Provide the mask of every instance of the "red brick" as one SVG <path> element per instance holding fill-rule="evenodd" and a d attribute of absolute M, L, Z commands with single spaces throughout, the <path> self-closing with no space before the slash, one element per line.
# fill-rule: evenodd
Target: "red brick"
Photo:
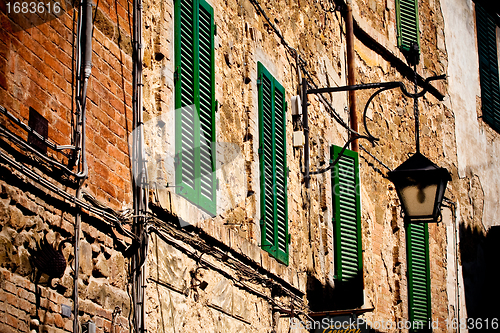
<path fill-rule="evenodd" d="M 97 108 L 92 108 L 92 111 L 90 116 L 94 116 L 96 118 L 103 124 L 107 126 L 109 126 L 108 125 L 110 121 L 110 117 L 104 112 L 101 109 Z M 97 129 L 97 128 L 98 127 L 94 128 Z"/>
<path fill-rule="evenodd" d="M 109 171 L 108 167 L 107 167 L 100 162 L 98 161 L 96 161 L 93 168 L 93 172 L 94 172 L 104 178 L 104 179 L 108 179 L 109 177 Z"/>
<path fill-rule="evenodd" d="M 94 138 L 94 141 L 97 145 L 99 147 L 104 151 L 107 151 L 108 149 L 109 142 L 105 140 L 102 136 L 99 135 Z"/>
<path fill-rule="evenodd" d="M 125 105 L 124 101 L 119 99 L 115 97 L 114 97 L 109 100 L 110 105 L 116 110 L 117 110 L 122 113 L 123 113 L 126 106 Z"/>
<path fill-rule="evenodd" d="M 113 157 L 120 163 L 126 163 L 125 161 L 128 157 L 117 148 L 113 145 L 109 145 L 108 148 L 108 153 Z"/>
<path fill-rule="evenodd" d="M 2 323 L 0 323 L 0 332 L 5 333 L 17 333 L 17 327 L 15 328 L 6 324 Z"/>
<path fill-rule="evenodd" d="M 63 73 L 64 75 L 64 68 L 61 62 L 57 59 L 51 54 L 47 52 L 45 54 L 44 60 L 45 64 L 53 70 L 62 75 Z"/>
<path fill-rule="evenodd" d="M 18 332 L 28 332 L 28 330 L 29 326 L 27 322 L 23 321 L 18 321 L 18 325 L 17 328 Z"/>
<path fill-rule="evenodd" d="M 62 74 L 54 73 L 52 80 L 56 86 L 60 88 L 63 92 L 68 93 L 72 92 L 71 91 L 71 84 L 64 78 Z"/>
<path fill-rule="evenodd" d="M 7 313 L 5 316 L 5 323 L 12 327 L 17 328 L 18 323 L 18 319 L 14 316 L 11 316 L 13 315 Z"/>
<path fill-rule="evenodd" d="M 125 182 L 123 178 L 113 173 L 112 172 L 109 176 L 109 181 L 113 184 L 119 189 L 123 189 L 125 185 Z M 117 197 L 119 192 L 124 192 L 119 190 L 118 189 Z M 118 200 L 121 201 L 123 200 Z M 122 195 L 123 197 L 123 194 Z"/>
<path fill-rule="evenodd" d="M 117 136 L 120 138 L 125 139 L 126 132 L 124 128 L 119 124 L 116 122 L 111 121 L 110 124 L 109 128 L 111 132 L 112 132 Z"/>
<path fill-rule="evenodd" d="M 111 320 L 112 318 L 112 312 L 108 310 L 98 307 L 97 306 L 96 311 L 97 316 L 102 317 L 108 320 Z"/>
<path fill-rule="evenodd" d="M 56 326 L 60 328 L 64 328 L 64 321 L 61 315 L 57 313 L 57 314 L 54 315 L 54 321 Z"/>
<path fill-rule="evenodd" d="M 128 145 L 127 141 L 123 140 L 117 140 L 116 144 L 117 148 L 125 154 L 128 155 Z"/>
<path fill-rule="evenodd" d="M 17 307 L 17 303 L 18 305 L 17 301 L 15 306 L 11 304 L 7 304 L 6 307 L 6 312 L 11 315 L 18 319 L 19 315 L 19 311 Z"/>
<path fill-rule="evenodd" d="M 113 197 L 116 195 L 116 191 L 114 185 L 107 181 L 103 181 L 100 185 L 101 189 L 102 189 L 107 193 Z"/>
<path fill-rule="evenodd" d="M 41 322 L 42 323 L 46 325 L 54 325 L 55 321 L 54 318 L 54 314 L 47 311 L 46 313 L 45 311 L 45 316 L 40 319 L 42 319 Z"/>
<path fill-rule="evenodd" d="M 53 125 L 55 129 L 59 131 L 62 135 L 66 136 L 69 138 L 71 134 L 71 128 L 68 122 L 58 119 Z"/>
<path fill-rule="evenodd" d="M 100 129 L 100 134 L 108 141 L 112 144 L 114 145 L 116 143 L 117 139 L 116 135 L 112 132 L 109 130 L 109 126 L 101 126 Z"/>
<path fill-rule="evenodd" d="M 4 281 L 4 290 L 5 290 L 14 295 L 17 295 L 17 288 L 12 282 L 8 281 Z M 10 277 L 9 275 L 9 279 L 10 281 Z"/>

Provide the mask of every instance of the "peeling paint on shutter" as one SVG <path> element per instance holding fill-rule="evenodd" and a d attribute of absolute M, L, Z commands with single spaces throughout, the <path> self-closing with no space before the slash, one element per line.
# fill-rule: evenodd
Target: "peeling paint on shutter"
<path fill-rule="evenodd" d="M 480 76 L 481 94 L 483 117 L 484 121 L 490 125 L 494 129 L 500 133 L 500 92 L 498 66 L 498 55 L 497 50 L 496 27 L 495 19 L 480 5 L 476 2 L 476 19 Z"/>
<path fill-rule="evenodd" d="M 414 325 L 415 329 L 427 327 L 431 317 L 430 288 L 429 248 L 428 245 L 428 225 L 423 223 L 419 224 L 415 223 L 407 226 L 407 249 L 408 271 L 409 316 L 411 321 Z"/>
<path fill-rule="evenodd" d="M 403 51 L 408 53 L 411 49 L 411 45 L 415 43 L 420 47 L 419 35 L 418 12 L 418 0 L 396 0 L 396 16 L 398 36 L 398 47 Z"/>
<path fill-rule="evenodd" d="M 354 279 L 359 278 L 362 273 L 362 255 L 360 214 L 361 210 L 359 190 L 359 174 L 358 153 L 346 149 L 332 171 L 332 192 L 334 212 L 334 217 L 335 263 L 337 279 L 344 281 L 348 281 Z M 330 151 L 332 160 L 336 159 L 342 148 L 337 146 L 332 146 Z"/>

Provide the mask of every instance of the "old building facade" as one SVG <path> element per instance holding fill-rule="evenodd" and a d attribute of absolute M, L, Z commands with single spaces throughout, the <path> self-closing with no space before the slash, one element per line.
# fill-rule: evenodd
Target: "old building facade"
<path fill-rule="evenodd" d="M 291 1 L 224 0 L 101 1 L 76 3 L 51 1 L 41 6 L 21 1 L 6 1 L 1 4 L 0 73 L 0 286 L 0 331 L 5 332 L 236 332 L 317 332 L 348 319 L 366 322 L 364 329 L 379 332 L 404 332 L 423 327 L 440 333 L 497 327 L 498 307 L 487 306 L 499 291 L 494 282 L 499 188 L 496 165 L 499 138 L 498 9 L 473 0 Z M 415 81 L 428 92 L 418 99 L 420 152 L 451 174 L 438 223 L 411 225 L 405 223 L 399 198 L 387 175 L 416 151 L 414 101 L 399 86 L 379 93 L 362 111 L 376 89 L 315 93 L 313 89 L 396 81 L 412 94 Z M 345 153 L 339 153 L 355 129 L 363 135 L 367 130 L 380 141 L 357 140 Z M 445 74 L 447 78 L 426 83 L 427 78 Z"/>

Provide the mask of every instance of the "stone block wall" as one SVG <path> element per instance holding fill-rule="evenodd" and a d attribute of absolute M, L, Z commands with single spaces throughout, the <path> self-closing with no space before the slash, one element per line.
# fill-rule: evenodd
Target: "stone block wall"
<path fill-rule="evenodd" d="M 230 204 L 218 207 L 216 218 L 192 214 L 196 209 L 182 202 L 173 189 L 158 191 L 160 206 L 186 218 L 187 222 L 267 270 L 286 280 L 287 275 L 283 266 L 260 249 L 257 94 L 256 75 L 258 61 L 262 62 L 285 88 L 287 101 L 298 92 L 297 60 L 288 51 L 288 47 L 295 48 L 303 59 L 314 84 L 320 87 L 346 85 L 344 25 L 339 13 L 329 12 L 326 4 L 305 1 L 294 3 L 275 1 L 260 3 L 263 10 L 282 36 L 282 41 L 256 7 L 247 1 L 212 1 L 217 29 L 215 57 L 216 67 L 216 98 L 219 103 L 216 127 L 217 143 L 231 143 L 244 158 L 236 170 L 245 172 L 245 177 L 233 177 L 234 170 L 217 170 L 220 183 L 217 199 Z M 382 176 L 388 171 L 370 156 L 361 151 L 362 214 L 365 288 L 365 307 L 375 307 L 374 311 L 364 316 L 371 321 L 383 320 L 395 323 L 408 318 L 405 227 L 400 214 L 399 204 L 393 185 Z M 294 275 L 307 277 L 305 304 L 309 305 L 307 296 L 316 280 L 326 290 L 335 288 L 333 261 L 330 178 L 325 175 L 313 176 L 310 190 L 305 189 L 302 176 L 303 150 L 291 146 L 291 131 L 300 129 L 299 118 L 294 118 L 287 110 L 287 163 L 289 167 L 288 194 L 290 245 L 290 265 L 285 269 Z M 356 26 L 356 69 L 359 83 L 391 81 L 403 81 L 410 90 L 413 80 L 411 70 L 403 54 L 397 49 L 394 1 L 380 2 L 355 3 L 354 15 Z M 145 29 L 146 59 L 144 71 L 147 78 L 144 97 L 146 113 L 151 120 L 159 116 L 167 123 L 173 121 L 174 105 L 173 88 L 173 3 L 151 2 L 146 10 Z M 377 98 L 368 111 L 370 131 L 383 140 L 376 148 L 361 142 L 375 156 L 392 168 L 398 167 L 414 149 L 413 102 L 405 98 L 400 91 L 389 91 Z M 420 100 L 421 116 L 421 142 L 424 154 L 456 175 L 453 114 L 434 96 L 428 94 Z M 416 72 L 423 77 L 446 73 L 447 55 L 443 43 L 443 20 L 438 1 L 419 1 L 422 56 Z M 329 162 L 329 144 L 344 145 L 348 132 L 332 119 L 331 111 L 318 96 L 310 96 L 309 114 L 312 170 Z M 442 305 L 448 298 L 446 287 L 446 229 L 440 225 L 430 227 L 430 247 L 434 257 L 431 263 L 433 296 L 433 316 L 443 322 L 449 315 L 447 307 Z M 324 97 L 347 124 L 347 96 L 341 93 Z M 229 199 L 236 190 L 250 193 L 243 204 Z M 372 92 L 359 91 L 357 97 L 360 110 Z M 166 161 L 164 178 L 173 183 L 173 167 Z M 157 153 L 172 150 L 172 133 Z M 437 90 L 446 95 L 447 83 L 436 83 Z M 458 193 L 455 182 L 450 185 L 452 199 Z M 291 281 L 292 286 L 303 291 L 299 277 L 298 284 Z M 160 313 L 151 311 L 152 318 L 161 318 Z M 154 59 L 159 49 L 166 56 Z M 369 35 L 376 44 L 367 41 L 362 34 Z M 156 137 L 154 132 L 147 133 L 152 138 Z M 229 178 L 233 183 L 223 184 Z"/>

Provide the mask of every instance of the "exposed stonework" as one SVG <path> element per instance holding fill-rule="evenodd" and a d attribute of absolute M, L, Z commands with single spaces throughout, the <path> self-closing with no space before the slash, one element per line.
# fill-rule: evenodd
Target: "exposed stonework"
<path fill-rule="evenodd" d="M 131 160 L 132 134 L 132 53 L 132 1 L 98 1 L 94 9 L 93 68 L 87 93 L 86 152 L 90 176 L 84 183 L 85 194 L 78 257 L 79 323 L 94 321 L 98 332 L 128 332 L 141 325 L 130 318 L 144 310 L 147 332 L 306 332 L 305 327 L 291 327 L 292 318 L 306 322 L 310 309 L 345 310 L 341 284 L 336 280 L 331 181 L 329 173 L 312 176 L 310 189 L 304 187 L 304 150 L 292 146 L 292 131 L 303 130 L 300 116 L 291 116 L 291 97 L 299 93 L 299 72 L 313 87 L 342 86 L 347 84 L 345 23 L 342 17 L 342 2 L 284 1 L 210 0 L 216 26 L 215 53 L 216 143 L 217 211 L 214 217 L 175 193 L 175 186 L 174 1 L 150 0 L 142 1 L 143 75 L 143 112 L 149 188 L 144 238 L 134 241 L 127 234 L 134 227 Z M 454 331 L 444 322 L 466 317 L 465 306 L 487 298 L 473 283 L 492 275 L 480 263 L 494 251 L 498 192 L 496 164 L 498 134 L 481 121 L 479 82 L 475 42 L 473 2 L 468 0 L 458 6 L 437 0 L 420 0 L 419 5 L 421 52 L 417 72 L 422 78 L 448 73 L 448 80 L 432 83 L 446 98 L 444 102 L 429 93 L 419 100 L 421 153 L 452 173 L 441 223 L 429 225 L 432 315 L 439 327 L 435 331 Z M 63 306 L 73 307 L 74 248 L 77 182 L 61 170 L 2 134 L 0 166 L 0 332 L 72 332 L 74 317 L 63 317 Z M 27 125 L 31 106 L 49 121 L 48 138 L 60 146 L 74 143 L 74 30 L 78 11 L 66 2 L 64 13 L 46 22 L 6 14 L 5 4 L 0 15 L 0 105 Z M 370 322 L 403 323 L 409 319 L 406 241 L 406 230 L 394 186 L 386 179 L 387 169 L 362 149 L 360 153 L 364 290 L 364 318 Z M 289 265 L 283 265 L 261 248 L 261 202 L 257 64 L 261 62 L 286 91 L 286 144 L 288 175 Z M 357 83 L 402 81 L 410 91 L 414 81 L 407 61 L 397 47 L 395 0 L 353 2 Z M 396 89 L 381 93 L 368 108 L 368 126 L 372 134 L 382 139 L 376 146 L 360 141 L 366 150 L 393 170 L 415 150 L 413 102 Z M 309 95 L 310 165 L 313 171 L 329 165 L 329 145 L 344 146 L 349 132 L 331 116 L 334 111 L 347 125 L 349 116 L 346 93 Z M 45 273 L 36 287 L 33 254 L 44 240 L 55 246 L 68 239 L 61 249 L 68 264 L 62 277 L 51 279 Z M 148 251 L 145 263 L 145 302 L 135 305 L 131 303 L 133 255 L 141 247 Z M 26 141 L 27 133 L 1 113 L 2 128 Z M 16 161 L 60 189 L 55 192 L 10 161 Z M 47 156 L 67 166 L 70 162 L 69 155 L 49 149 Z M 359 115 L 373 91 L 358 91 L 356 95 Z M 88 207 L 103 209 L 99 215 L 88 211 Z M 386 328 L 377 331 L 393 332 L 402 330 Z M 476 269 L 482 274 L 467 277 Z M 106 219 L 103 212 L 117 219 Z M 37 313 L 37 289 L 40 295 Z"/>

